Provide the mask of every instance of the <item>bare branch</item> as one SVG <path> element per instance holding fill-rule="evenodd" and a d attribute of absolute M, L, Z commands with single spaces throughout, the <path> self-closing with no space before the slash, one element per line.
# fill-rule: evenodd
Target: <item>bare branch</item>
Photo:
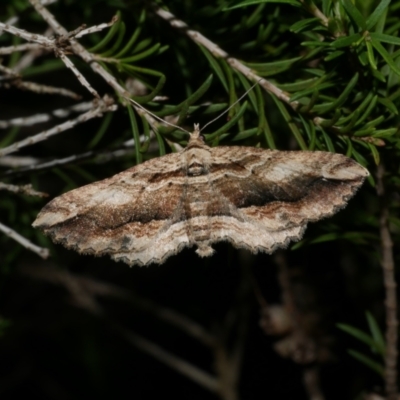
<path fill-rule="evenodd" d="M 0 223 L 0 231 L 4 233 L 7 236 L 21 244 L 22 246 L 31 251 L 35 253 L 44 259 L 48 258 L 49 254 L 49 250 L 46 248 L 39 247 L 32 243 L 27 239 L 15 231 L 8 227 Z"/>
<path fill-rule="evenodd" d="M 59 0 L 40 0 L 43 5 L 49 5 L 57 2 Z"/>
<path fill-rule="evenodd" d="M 325 397 L 322 392 L 320 388 L 320 378 L 319 369 L 317 365 L 312 367 L 306 368 L 303 369 L 303 378 L 304 386 L 308 395 L 308 400 L 325 400 Z"/>
<path fill-rule="evenodd" d="M 122 146 L 114 150 L 98 150 L 96 151 L 92 150 L 79 154 L 77 154 L 66 157 L 45 162 L 41 162 L 37 159 L 22 157 L 4 157 L 0 158 L 0 165 L 9 166 L 14 167 L 0 174 L 0 177 L 4 177 L 17 176 L 27 172 L 39 171 L 70 164 L 75 164 L 90 159 L 95 163 L 103 164 L 112 160 L 132 155 L 135 144 L 134 139 L 129 139 L 122 144 Z M 147 151 L 150 153 L 158 150 L 158 145 L 151 139 L 154 139 L 154 135 L 152 131 L 150 133 L 150 140 L 152 140 Z M 144 135 L 139 136 L 140 144 L 149 139 Z"/>
<path fill-rule="evenodd" d="M 26 44 L 14 45 L 15 46 L 1 47 L 0 50 L 0 55 L 6 55 L 11 54 L 15 52 L 20 52 L 34 50 L 38 50 L 42 48 L 40 44 L 34 43 L 24 43 Z"/>
<path fill-rule="evenodd" d="M 74 74 L 80 83 L 96 98 L 100 99 L 100 95 L 98 93 L 90 84 L 86 79 L 78 70 L 72 62 L 63 52 L 59 51 L 58 50 L 57 54 L 62 61 L 63 61 L 67 68 L 69 68 Z"/>
<path fill-rule="evenodd" d="M 125 338 L 129 342 L 140 350 L 152 356 L 161 362 L 167 365 L 198 384 L 212 392 L 217 393 L 219 390 L 219 381 L 214 377 L 182 359 L 166 351 L 156 344 L 136 334 L 124 329 L 119 329 L 120 332 Z"/>
<path fill-rule="evenodd" d="M 54 17 L 43 5 L 39 0 L 28 0 L 31 4 L 42 17 L 55 32 L 60 35 L 67 35 L 68 31 L 57 22 Z"/>
<path fill-rule="evenodd" d="M 6 24 L 13 25 L 17 23 L 19 19 L 17 16 L 14 16 L 10 18 L 6 21 Z M 3 34 L 4 30 L 0 27 L 0 37 Z"/>
<path fill-rule="evenodd" d="M 89 110 L 93 108 L 93 101 L 79 103 L 65 108 L 56 109 L 48 113 L 37 114 L 33 116 L 28 117 L 24 117 L 14 118 L 10 120 L 0 120 L 0 128 L 5 129 L 14 126 L 30 126 L 41 123 L 49 121 L 54 117 L 59 118 L 67 118 L 70 114 L 78 112 L 84 112 Z"/>
<path fill-rule="evenodd" d="M 87 88 L 92 95 L 97 98 L 101 98 L 97 92 L 89 83 L 77 69 L 69 58 L 65 54 L 63 46 L 67 44 L 70 37 L 83 31 L 85 29 L 80 28 L 70 33 L 66 31 L 62 36 L 54 39 L 51 39 L 45 36 L 38 34 L 33 34 L 26 31 L 7 24 L 5 24 L 0 22 L 0 29 L 8 32 L 18 37 L 20 37 L 28 41 L 37 43 L 46 48 L 53 50 L 55 53 L 74 74 L 83 86 Z M 44 8 L 37 0 L 36 3 L 44 10 Z"/>
<path fill-rule="evenodd" d="M 40 57 L 44 55 L 49 53 L 51 50 L 46 48 L 42 48 L 39 44 L 37 49 L 33 49 L 24 54 L 13 68 L 14 72 L 20 72 L 32 65 L 35 60 Z M 47 37 L 48 37 L 52 36 L 54 32 L 53 31 L 49 26 L 44 33 L 43 35 Z"/>
<path fill-rule="evenodd" d="M 180 314 L 173 310 L 166 307 L 163 307 L 147 299 L 142 299 L 139 301 L 135 301 L 135 304 L 140 308 L 144 310 L 162 320 L 178 328 L 187 334 L 198 340 L 205 345 L 210 346 L 214 346 L 215 342 L 214 337 L 207 332 L 203 327 L 196 322 L 185 316 Z"/>
<path fill-rule="evenodd" d="M 73 37 L 77 39 L 85 35 L 100 31 L 109 27 L 113 25 L 118 21 L 118 17 L 116 16 L 115 15 L 109 23 L 103 23 L 83 30 Z"/>
<path fill-rule="evenodd" d="M 296 110 L 299 105 L 296 101 L 292 102 L 289 95 L 270 82 L 259 76 L 237 59 L 231 57 L 223 50 L 220 47 L 198 32 L 190 29 L 186 23 L 178 19 L 170 12 L 156 7 L 155 13 L 170 23 L 170 25 L 176 28 L 179 28 L 195 42 L 200 45 L 205 47 L 216 57 L 225 59 L 233 68 L 240 72 L 253 82 L 257 82 L 268 92 L 273 94 L 278 98 L 286 103 Z"/>
<path fill-rule="evenodd" d="M 387 400 L 382 395 L 375 393 L 368 393 L 361 399 L 364 400 Z M 397 398 L 397 400 L 400 400 L 400 394 Z"/>
<path fill-rule="evenodd" d="M 22 38 L 28 41 L 40 44 L 43 47 L 49 48 L 53 48 L 54 47 L 54 43 L 55 41 L 44 36 L 39 34 L 33 34 L 26 31 L 22 29 L 17 28 L 11 25 L 0 22 L 0 30 L 2 30 L 12 34 L 15 36 Z"/>
<path fill-rule="evenodd" d="M 5 77 L 1 77 L 1 80 L 10 79 L 20 78 L 21 76 L 17 73 L 11 69 L 6 67 L 0 63 L 0 72 L 3 72 L 5 75 Z"/>
<path fill-rule="evenodd" d="M 28 195 L 30 196 L 47 197 L 48 195 L 47 193 L 41 192 L 34 190 L 31 184 L 23 185 L 18 186 L 18 185 L 7 184 L 2 182 L 0 182 L 0 190 L 6 190 L 15 193 Z"/>
<path fill-rule="evenodd" d="M 304 0 L 299 0 L 303 5 L 303 7 L 313 15 L 320 20 L 321 24 L 325 26 L 326 27 L 328 27 L 329 21 L 329 20 L 318 8 L 313 2 L 311 6 L 309 3 L 311 3 Z"/>
<path fill-rule="evenodd" d="M 19 156 L 6 156 L 0 158 L 0 166 L 14 168 L 12 169 L 17 168 L 31 166 L 37 164 L 40 160 L 34 157 L 26 156 L 17 157 Z"/>
<path fill-rule="evenodd" d="M 381 212 L 380 219 L 380 231 L 382 256 L 381 263 L 383 271 L 383 277 L 386 296 L 385 302 L 386 312 L 386 343 L 385 366 L 385 387 L 387 396 L 387 400 L 396 400 L 398 396 L 397 378 L 398 334 L 397 299 L 395 272 L 395 266 L 393 252 L 393 243 L 389 227 L 389 216 L 388 201 L 384 181 L 384 175 L 385 169 L 381 162 L 378 167 L 377 176 L 377 192 L 381 202 L 380 208 Z"/>
<path fill-rule="evenodd" d="M 202 336 L 197 334 L 205 330 L 201 326 L 187 318 L 174 311 L 158 305 L 145 298 L 133 296 L 132 293 L 124 289 L 105 282 L 101 282 L 88 278 L 77 276 L 65 271 L 55 270 L 48 271 L 48 268 L 35 268 L 35 270 L 23 268 L 23 271 L 34 278 L 38 277 L 45 280 L 64 285 L 70 291 L 74 305 L 85 309 L 100 316 L 106 317 L 105 313 L 95 298 L 96 295 L 102 295 L 115 296 L 131 302 L 142 309 L 155 315 L 161 319 L 174 325 L 198 339 Z M 163 363 L 205 388 L 215 393 L 219 391 L 220 387 L 220 382 L 216 378 L 184 360 L 165 350 L 158 345 L 126 329 L 115 322 L 111 321 L 112 328 L 125 338 L 129 343 Z M 212 336 L 210 340 L 213 341 Z"/>
<path fill-rule="evenodd" d="M 130 101 L 138 114 L 144 117 L 153 129 L 157 129 L 159 123 L 156 120 L 149 111 L 139 104 L 130 99 L 131 95 L 128 91 L 119 84 L 115 78 L 98 63 L 96 61 L 95 57 L 90 53 L 81 45 L 76 40 L 72 39 L 70 41 L 71 48 L 75 54 L 79 56 L 97 73 L 122 97 Z M 68 31 L 58 23 L 53 15 L 37 0 L 29 0 L 32 5 L 36 10 L 58 35 L 68 35 Z"/>
<path fill-rule="evenodd" d="M 222 324 L 217 329 L 218 334 L 213 348 L 215 363 L 215 368 L 220 386 L 219 393 L 222 400 L 237 400 L 240 398 L 239 393 L 239 383 L 243 357 L 249 323 L 250 310 L 251 304 L 250 300 L 251 290 L 251 277 L 248 265 L 244 261 L 242 270 L 242 277 L 237 292 L 237 302 L 227 313 Z M 244 260 L 248 259 L 246 254 L 243 258 L 243 251 L 240 256 Z"/>
<path fill-rule="evenodd" d="M 80 115 L 76 118 L 72 120 L 67 121 L 48 130 L 46 130 L 36 135 L 32 136 L 20 141 L 0 150 L 0 157 L 14 152 L 19 150 L 24 147 L 32 145 L 45 140 L 64 131 L 72 128 L 78 124 L 86 121 L 93 118 L 101 116 L 104 112 L 111 111 L 115 111 L 117 108 L 117 106 L 113 104 L 109 104 L 111 99 L 107 98 L 104 100 L 100 100 L 98 105 L 91 110 L 85 113 Z"/>
<path fill-rule="evenodd" d="M 8 88 L 12 86 L 22 89 L 37 93 L 44 94 L 56 94 L 72 98 L 75 100 L 81 99 L 81 96 L 76 93 L 64 88 L 60 88 L 36 83 L 35 82 L 23 81 L 19 78 L 9 82 L 10 83 L 3 84 L 3 87 Z"/>
<path fill-rule="evenodd" d="M 88 151 L 84 153 L 69 156 L 64 158 L 52 160 L 47 162 L 36 162 L 36 163 L 27 165 L 17 169 L 13 168 L 4 172 L 1 176 L 16 176 L 26 172 L 40 171 L 64 165 L 72 164 L 76 164 L 82 161 L 89 159 L 94 158 L 94 162 L 98 162 L 101 160 L 102 164 L 110 160 L 126 156 L 133 153 L 133 147 L 124 149 L 119 149 L 112 151 L 100 152 L 92 151 Z M 3 159 L 4 158 L 0 158 L 0 166 Z"/>

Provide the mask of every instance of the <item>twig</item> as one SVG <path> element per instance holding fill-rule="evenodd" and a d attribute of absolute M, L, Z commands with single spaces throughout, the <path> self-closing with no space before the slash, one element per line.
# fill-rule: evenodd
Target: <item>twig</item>
<path fill-rule="evenodd" d="M 79 56 L 91 67 L 93 71 L 100 75 L 118 94 L 127 99 L 132 103 L 137 113 L 145 118 L 153 129 L 157 129 L 159 123 L 151 115 L 148 111 L 139 104 L 130 99 L 131 94 L 118 83 L 114 76 L 104 69 L 100 64 L 96 62 L 95 57 L 90 53 L 81 45 L 76 40 L 72 39 L 70 41 L 71 48 L 75 54 Z M 60 35 L 68 35 L 68 31 L 60 25 L 53 15 L 37 0 L 29 0 L 31 4 L 55 32 Z"/>
<path fill-rule="evenodd" d="M 17 28 L 11 25 L 0 22 L 0 30 L 5 31 L 30 42 L 33 42 L 39 44 L 43 47 L 51 49 L 55 48 L 55 40 L 44 36 L 39 34 L 34 34 L 22 29 Z"/>
<path fill-rule="evenodd" d="M 18 156 L 14 162 L 11 156 L 9 161 L 4 157 L 0 158 L 0 165 L 11 166 L 15 168 L 0 173 L 0 177 L 5 177 L 16 176 L 28 172 L 39 171 L 70 164 L 77 164 L 80 162 L 90 159 L 95 163 L 103 164 L 112 160 L 124 157 L 133 154 L 133 150 L 135 145 L 134 139 L 129 139 L 123 143 L 121 147 L 114 150 L 98 150 L 96 151 L 92 150 L 79 154 L 77 154 L 66 157 L 45 162 L 41 162 L 37 159 L 27 160 L 18 160 Z M 158 150 L 158 146 L 153 140 L 149 146 L 148 151 L 149 153 Z M 139 135 L 140 144 L 149 139 L 143 135 Z M 151 132 L 150 139 L 153 139 L 152 130 Z"/>
<path fill-rule="evenodd" d="M 69 58 L 65 55 L 66 49 L 68 46 L 70 38 L 79 32 L 79 33 L 84 30 L 80 28 L 70 33 L 66 31 L 59 37 L 52 39 L 39 34 L 33 34 L 26 31 L 7 24 L 1 23 L 0 21 L 0 28 L 18 37 L 20 37 L 28 41 L 40 44 L 44 48 L 53 50 L 54 52 L 75 75 L 81 84 L 88 89 L 89 92 L 96 98 L 100 98 L 100 96 L 94 88 L 89 83 L 77 69 Z M 45 11 L 44 7 L 37 1 L 35 2 Z"/>
<path fill-rule="evenodd" d="M 15 193 L 29 195 L 29 196 L 46 197 L 48 196 L 48 194 L 43 192 L 39 192 L 33 189 L 32 185 L 30 184 L 18 186 L 18 185 L 7 184 L 2 182 L 0 182 L 0 191 L 2 190 L 6 190 Z"/>
<path fill-rule="evenodd" d="M 108 283 L 96 281 L 90 278 L 80 277 L 64 271 L 56 270 L 48 271 L 48 268 L 40 268 L 30 269 L 24 269 L 24 272 L 33 277 L 39 277 L 48 281 L 64 285 L 69 291 L 73 299 L 73 304 L 88 311 L 104 318 L 109 319 L 99 303 L 98 304 L 95 295 L 112 295 L 132 302 L 137 306 L 156 315 L 159 318 L 176 326 L 197 339 L 201 338 L 204 332 L 208 337 L 209 335 L 201 326 L 176 312 L 160 306 L 146 299 L 141 298 L 137 298 L 129 291 Z M 220 381 L 210 374 L 167 351 L 158 345 L 141 336 L 126 329 L 116 322 L 109 320 L 109 325 L 129 342 L 140 350 L 150 355 L 159 361 L 167 365 L 198 384 L 214 393 L 218 393 L 220 386 Z M 214 340 L 210 335 L 211 341 Z"/>
<path fill-rule="evenodd" d="M 319 370 L 318 366 L 313 366 L 315 367 L 304 368 L 303 373 L 303 380 L 304 386 L 308 395 L 308 400 L 326 400 L 320 388 L 320 383 Z"/>
<path fill-rule="evenodd" d="M 43 5 L 49 5 L 57 2 L 59 0 L 40 0 Z"/>
<path fill-rule="evenodd" d="M 108 23 L 104 23 L 85 29 L 82 30 L 78 33 L 74 35 L 74 38 L 79 38 L 85 35 L 100 31 L 107 28 L 111 26 L 117 22 L 118 18 L 117 16 L 114 16 L 110 22 Z"/>
<path fill-rule="evenodd" d="M 395 266 L 393 254 L 393 244 L 389 227 L 389 217 L 388 200 L 385 188 L 384 179 L 385 168 L 380 162 L 377 172 L 377 193 L 381 200 L 380 211 L 381 212 L 379 221 L 382 252 L 382 256 L 381 263 L 383 271 L 383 278 L 386 296 L 385 302 L 386 312 L 386 343 L 385 366 L 385 385 L 387 400 L 396 400 L 398 395 L 397 380 L 397 363 L 398 349 L 397 351 L 398 338 L 397 299 L 395 273 Z"/>
<path fill-rule="evenodd" d="M 8 170 L 1 174 L 0 175 L 2 177 L 16 176 L 27 172 L 40 171 L 48 169 L 65 165 L 74 164 L 78 164 L 78 163 L 88 159 L 94 158 L 94 162 L 99 162 L 100 159 L 103 163 L 108 161 L 112 159 L 123 157 L 132 153 L 133 151 L 133 147 L 128 148 L 124 148 L 111 151 L 101 152 L 92 150 L 79 154 L 73 155 L 59 159 L 55 159 L 47 162 L 38 162 L 23 166 L 17 169 L 15 168 Z M 3 158 L 0 158 L 0 165 L 2 165 Z"/>
<path fill-rule="evenodd" d="M 12 69 L 16 72 L 20 72 L 32 65 L 35 60 L 40 57 L 44 55 L 49 53 L 51 50 L 43 48 L 39 44 L 37 48 L 29 51 L 23 55 L 22 56 L 17 63 Z M 53 35 L 53 31 L 49 26 L 43 34 L 43 36 L 49 37 Z"/>
<path fill-rule="evenodd" d="M 46 130 L 36 135 L 32 136 L 20 141 L 0 150 L 0 157 L 14 152 L 19 150 L 24 147 L 29 146 L 48 139 L 50 137 L 58 134 L 64 131 L 72 128 L 78 124 L 86 121 L 92 118 L 101 116 L 104 112 L 109 111 L 115 111 L 117 108 L 117 106 L 112 104 L 110 106 L 110 99 L 106 98 L 105 100 L 100 100 L 98 106 L 72 120 L 67 121 L 48 130 Z"/>
<path fill-rule="evenodd" d="M 34 157 L 28 156 L 6 156 L 0 158 L 0 166 L 14 168 L 18 168 L 30 166 L 37 164 L 39 161 L 39 159 Z"/>
<path fill-rule="evenodd" d="M 204 388 L 214 393 L 218 393 L 219 387 L 219 381 L 211 375 L 203 371 L 184 360 L 164 350 L 163 348 L 144 338 L 121 327 L 119 327 L 119 331 L 124 338 L 140 350 L 148 354 L 189 378 Z"/>
<path fill-rule="evenodd" d="M 321 24 L 325 26 L 326 27 L 328 27 L 329 23 L 329 19 L 322 13 L 314 3 L 308 4 L 311 3 L 304 0 L 299 0 L 303 5 L 304 8 L 313 15 L 320 20 Z"/>
<path fill-rule="evenodd" d="M 54 117 L 59 118 L 64 118 L 68 117 L 71 113 L 80 112 L 84 112 L 89 110 L 93 108 L 93 102 L 91 101 L 79 103 L 65 108 L 56 109 L 48 113 L 44 113 L 38 114 L 28 117 L 23 117 L 15 118 L 8 120 L 0 120 L 0 128 L 5 129 L 14 126 L 30 126 L 41 123 L 49 121 Z"/>
<path fill-rule="evenodd" d="M 10 79 L 21 78 L 21 76 L 17 73 L 11 69 L 6 67 L 0 63 L 0 72 L 2 72 L 6 75 L 5 76 L 4 78 L 2 75 L 1 80 Z"/>
<path fill-rule="evenodd" d="M 14 16 L 10 18 L 6 21 L 6 25 L 7 24 L 13 25 L 17 23 L 19 19 L 19 17 L 15 16 Z M 3 34 L 4 30 L 0 27 L 0 37 Z"/>
<path fill-rule="evenodd" d="M 138 298 L 134 301 L 137 307 L 138 307 L 152 315 L 174 326 L 197 340 L 206 346 L 213 347 L 215 344 L 215 338 L 204 329 L 201 325 L 187 317 L 173 310 L 166 307 L 163 307 L 147 299 L 142 298 L 139 302 Z"/>
<path fill-rule="evenodd" d="M 371 393 L 364 394 L 366 395 L 360 400 L 387 400 L 380 394 L 379 394 L 371 392 Z M 399 394 L 396 400 L 400 400 L 400 396 Z"/>
<path fill-rule="evenodd" d="M 200 45 L 208 49 L 215 57 L 224 59 L 235 69 L 240 72 L 250 80 L 254 82 L 258 82 L 264 89 L 289 105 L 290 105 L 295 111 L 300 104 L 296 101 L 290 101 L 290 97 L 289 94 L 280 89 L 270 82 L 254 73 L 251 69 L 238 60 L 232 57 L 218 46 L 200 33 L 190 29 L 186 23 L 178 19 L 170 12 L 162 9 L 157 6 L 155 10 L 156 14 L 170 23 L 170 25 L 181 30 L 195 42 Z"/>
<path fill-rule="evenodd" d="M 11 54 L 15 52 L 29 51 L 32 50 L 38 50 L 42 48 L 40 44 L 34 43 L 25 43 L 23 44 L 5 47 L 1 47 L 0 50 L 0 55 L 6 55 Z"/>
<path fill-rule="evenodd" d="M 66 66 L 68 68 L 72 71 L 78 80 L 82 85 L 83 86 L 87 88 L 87 89 L 95 98 L 100 99 L 100 95 L 98 93 L 90 84 L 86 79 L 78 70 L 72 62 L 62 51 L 59 51 L 56 53 Z"/>
<path fill-rule="evenodd" d="M 227 313 L 219 330 L 220 331 L 213 347 L 215 363 L 215 369 L 218 375 L 219 386 L 219 394 L 223 400 L 237 400 L 240 398 L 239 393 L 239 381 L 248 327 L 250 310 L 251 279 L 250 270 L 244 261 L 242 269 L 242 276 L 240 281 L 240 285 L 237 290 L 237 299 L 236 303 Z M 247 258 L 246 254 L 243 258 Z"/>
<path fill-rule="evenodd" d="M 21 244 L 22 246 L 31 251 L 35 253 L 44 259 L 48 258 L 49 254 L 49 250 L 46 248 L 39 247 L 32 243 L 27 239 L 15 231 L 8 227 L 0 223 L 0 231 L 4 233 L 7 236 Z"/>
<path fill-rule="evenodd" d="M 209 346 L 215 343 L 214 337 L 210 334 L 200 325 L 196 322 L 172 309 L 162 306 L 148 299 L 144 298 L 116 285 L 86 277 L 79 276 L 63 270 L 50 270 L 46 267 L 38 267 L 33 270 L 29 269 L 23 269 L 23 272 L 33 278 L 45 280 L 57 284 L 64 285 L 68 290 L 72 287 L 79 287 L 79 291 L 83 291 L 89 296 L 100 296 L 117 298 L 131 304 L 135 307 L 152 315 L 167 323 L 168 323 L 205 344 Z"/>
<path fill-rule="evenodd" d="M 310 400 L 324 400 L 325 398 L 320 387 L 318 371 L 318 364 L 310 368 L 310 364 L 323 361 L 321 354 L 321 349 L 310 329 L 306 324 L 307 319 L 298 305 L 298 301 L 290 277 L 287 262 L 283 252 L 275 252 L 274 259 L 279 269 L 278 279 L 282 290 L 282 298 L 284 307 L 286 312 L 291 318 L 291 326 L 292 332 L 274 346 L 275 350 L 283 356 L 290 356 L 296 363 L 306 365 L 303 369 L 303 381 Z"/>
<path fill-rule="evenodd" d="M 57 94 L 62 96 L 69 97 L 75 100 L 80 100 L 81 96 L 74 92 L 70 90 L 63 88 L 55 87 L 42 84 L 34 83 L 36 82 L 23 81 L 20 79 L 15 79 L 11 81 L 2 85 L 3 87 L 8 88 L 12 86 L 22 89 L 30 91 L 35 93 L 46 94 Z"/>

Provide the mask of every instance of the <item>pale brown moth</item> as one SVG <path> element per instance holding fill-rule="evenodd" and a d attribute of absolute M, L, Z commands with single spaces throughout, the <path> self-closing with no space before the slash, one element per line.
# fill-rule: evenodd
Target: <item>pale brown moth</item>
<path fill-rule="evenodd" d="M 102 255 L 109 254 L 112 259 L 134 265 L 162 264 L 169 256 L 179 253 L 184 247 L 197 246 L 196 253 L 202 257 L 211 256 L 214 251 L 211 244 L 221 241 L 227 241 L 237 248 L 244 248 L 254 253 L 261 251 L 270 253 L 300 239 L 308 223 L 330 216 L 345 206 L 369 174 L 366 169 L 353 160 L 342 155 L 318 151 L 279 151 L 239 146 L 212 148 L 205 144 L 199 132 L 196 125 L 186 148 L 179 152 L 152 159 L 109 178 L 68 192 L 54 199 L 43 208 L 32 226 L 42 229 L 55 242 L 84 254 Z"/>

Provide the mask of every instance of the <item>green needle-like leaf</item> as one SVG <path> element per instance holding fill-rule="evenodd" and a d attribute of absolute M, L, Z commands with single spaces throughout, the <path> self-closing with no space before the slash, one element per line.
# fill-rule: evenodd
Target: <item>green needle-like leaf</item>
<path fill-rule="evenodd" d="M 148 57 L 159 50 L 159 49 L 161 45 L 158 43 L 148 49 L 138 54 L 132 55 L 132 56 L 120 59 L 120 62 L 127 63 L 132 63 L 136 62 L 140 60 Z"/>
<path fill-rule="evenodd" d="M 347 100 L 349 95 L 358 82 L 359 75 L 357 72 L 350 81 L 339 97 L 334 101 L 329 103 L 320 105 L 317 105 L 312 109 L 317 112 L 321 115 L 328 112 L 333 110 L 341 106 Z"/>
<path fill-rule="evenodd" d="M 116 40 L 113 45 L 103 52 L 100 55 L 105 58 L 107 57 L 111 57 L 115 52 L 119 51 L 119 49 L 124 38 L 126 30 L 126 27 L 124 22 L 119 23 L 119 27 Z"/>
<path fill-rule="evenodd" d="M 368 57 L 369 62 L 372 68 L 376 70 L 377 68 L 377 67 L 373 51 L 373 47 L 369 40 L 366 40 L 366 44 Z"/>
<path fill-rule="evenodd" d="M 369 34 L 371 38 L 375 39 L 377 41 L 387 43 L 389 44 L 400 45 L 400 38 L 398 37 L 393 36 L 385 34 L 374 32 L 370 32 Z"/>
<path fill-rule="evenodd" d="M 361 330 L 352 326 L 345 324 L 340 323 L 336 325 L 338 326 L 337 327 L 343 331 L 346 332 L 360 341 L 366 344 L 372 348 L 375 348 L 376 344 L 373 338 L 372 337 Z"/>
<path fill-rule="evenodd" d="M 139 131 L 135 114 L 131 105 L 128 105 L 127 107 L 133 135 L 135 146 L 136 164 L 140 164 L 142 161 L 142 155 L 140 151 L 140 142 Z"/>
<path fill-rule="evenodd" d="M 284 104 L 274 96 L 271 96 L 288 125 L 294 136 L 299 146 L 302 150 L 306 150 L 308 149 L 306 144 L 297 126 L 290 115 L 286 108 Z"/>
<path fill-rule="evenodd" d="M 356 24 L 357 26 L 363 30 L 363 31 L 367 29 L 366 21 L 360 12 L 352 2 L 351 0 L 342 0 L 342 3 L 347 13 L 350 17 Z"/>
<path fill-rule="evenodd" d="M 227 93 L 228 91 L 228 83 L 223 71 L 217 60 L 215 58 L 207 49 L 202 46 L 199 46 L 202 51 L 206 57 L 218 78 L 219 78 L 226 91 Z"/>
<path fill-rule="evenodd" d="M 357 34 L 348 35 L 350 36 L 341 37 L 332 42 L 331 45 L 332 47 L 337 48 L 347 47 L 358 42 L 362 37 L 362 34 L 360 33 L 355 33 Z"/>
<path fill-rule="evenodd" d="M 366 22 L 366 30 L 371 30 L 376 24 L 384 13 L 388 8 L 391 2 L 391 0 L 381 0 L 378 5 L 374 11 L 369 17 Z"/>
<path fill-rule="evenodd" d="M 146 14 L 145 10 L 143 10 L 139 19 L 139 25 L 135 30 L 129 41 L 127 43 L 118 53 L 113 56 L 116 58 L 120 58 L 124 56 L 125 54 L 129 52 L 138 38 L 142 30 L 141 24 L 142 25 L 143 24 L 145 20 Z"/>
<path fill-rule="evenodd" d="M 120 25 L 122 21 L 121 20 L 121 13 L 117 12 L 116 16 L 118 17 L 117 21 L 111 28 L 108 32 L 106 36 L 98 43 L 94 46 L 88 49 L 89 52 L 94 53 L 95 53 L 102 49 L 107 47 L 108 44 L 119 31 Z"/>
<path fill-rule="evenodd" d="M 380 43 L 380 42 L 375 39 L 371 36 L 371 42 L 375 49 L 380 53 L 383 58 L 387 63 L 392 70 L 394 72 L 398 75 L 400 76 L 400 69 L 396 64 L 387 51 Z"/>
<path fill-rule="evenodd" d="M 385 355 L 386 349 L 386 344 L 381 330 L 373 315 L 368 311 L 365 313 L 367 318 L 369 329 L 371 332 L 373 338 L 374 338 L 375 342 L 379 347 L 380 345 L 380 350 L 379 352 L 382 357 Z"/>
<path fill-rule="evenodd" d="M 231 10 L 233 9 L 240 8 L 252 5 L 256 5 L 264 3 L 275 3 L 288 4 L 293 5 L 298 7 L 302 6 L 300 2 L 296 0 L 245 0 L 233 6 L 223 8 L 223 11 Z"/>
<path fill-rule="evenodd" d="M 213 75 L 210 75 L 200 87 L 191 95 L 183 102 L 173 107 L 169 107 L 169 108 L 162 111 L 156 112 L 154 113 L 158 116 L 161 117 L 166 115 L 170 115 L 175 113 L 181 111 L 182 107 L 186 105 L 190 105 L 197 101 L 198 99 L 204 95 L 204 94 L 209 88 L 211 84 L 213 79 Z"/>
<path fill-rule="evenodd" d="M 348 350 L 348 353 L 361 362 L 382 376 L 384 375 L 384 369 L 383 365 L 373 360 L 369 357 L 357 351 L 353 350 Z"/>
<path fill-rule="evenodd" d="M 208 134 L 203 135 L 206 137 L 207 142 L 213 142 L 217 139 L 218 140 L 220 135 L 225 132 L 229 130 L 230 128 L 236 124 L 243 115 L 246 110 L 248 102 L 244 102 L 235 116 L 223 126 L 219 129 L 211 134 L 206 135 Z M 214 143 L 215 146 L 218 143 Z"/>

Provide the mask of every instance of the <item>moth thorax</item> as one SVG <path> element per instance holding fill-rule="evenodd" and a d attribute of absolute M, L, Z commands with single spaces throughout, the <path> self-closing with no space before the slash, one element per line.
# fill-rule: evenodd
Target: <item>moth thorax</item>
<path fill-rule="evenodd" d="M 204 165 L 200 163 L 196 162 L 194 162 L 189 165 L 188 164 L 187 173 L 190 176 L 197 176 L 201 175 L 206 174 L 206 170 L 207 171 Z"/>
<path fill-rule="evenodd" d="M 186 169 L 188 176 L 197 176 L 207 174 L 209 168 L 210 162 L 210 153 L 208 149 L 197 148 L 193 148 L 188 150 L 185 157 Z"/>

